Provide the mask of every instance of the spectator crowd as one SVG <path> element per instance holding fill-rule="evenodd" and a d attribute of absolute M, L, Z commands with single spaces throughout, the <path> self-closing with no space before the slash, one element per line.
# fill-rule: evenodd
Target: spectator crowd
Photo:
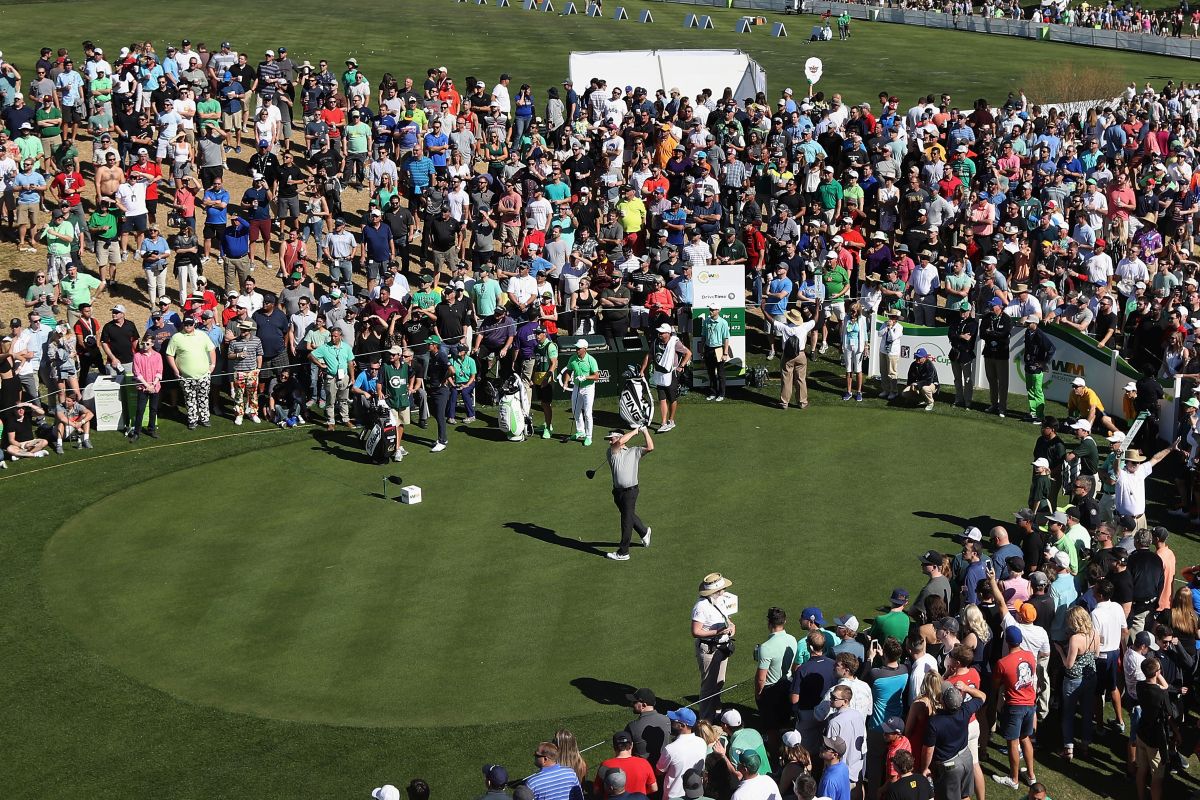
<path fill-rule="evenodd" d="M 354 59 L 296 63 L 285 46 L 256 55 L 184 40 L 160 50 L 150 42 L 42 50 L 27 69 L 0 62 L 0 224 L 6 254 L 36 264 L 18 298 L 25 308 L 0 343 L 0 400 L 6 460 L 41 457 L 71 441 L 90 449 L 89 377 L 103 375 L 126 386 L 130 439 L 158 436 L 157 412 L 176 407 L 189 428 L 208 427 L 215 413 L 249 424 L 361 424 L 371 400 L 386 403 L 401 424 L 438 420 L 437 450 L 446 448 L 448 424 L 475 422 L 475 388 L 490 401 L 496 380 L 516 373 L 537 384 L 549 437 L 559 336 L 585 337 L 577 359 L 592 374 L 588 336 L 612 350 L 650 347 L 646 363 L 726 362 L 729 330 L 693 303 L 696 275 L 711 264 L 741 265 L 766 356 L 779 358 L 785 409 L 795 386 L 807 406 L 806 363 L 836 350 L 847 374 L 845 400 L 862 400 L 864 362 L 871 347 L 881 356 L 880 396 L 933 406 L 941 388 L 923 350 L 907 376 L 897 375 L 896 325 L 946 325 L 958 405 L 971 405 L 973 360 L 987 362 L 993 414 L 1008 413 L 1007 369 L 1014 326 L 1023 326 L 1028 418 L 1038 425 L 1028 504 L 1010 525 L 964 530 L 958 553 L 923 552 L 919 593 L 895 588 L 872 624 L 806 607 L 795 622 L 773 607 L 750 667 L 732 652 L 736 629 L 718 602 L 729 581 L 706 577 L 691 621 L 702 677 L 700 707 L 665 710 L 648 688 L 630 695 L 635 716 L 593 774 L 567 730 L 538 745 L 529 777 L 513 794 L 540 800 L 611 798 L 963 798 L 1000 788 L 1044 798 L 1037 764 L 1089 759 L 1102 746 L 1126 764 L 1141 796 L 1161 797 L 1165 778 L 1192 753 L 1200 575 L 1177 568 L 1166 530 L 1147 523 L 1145 480 L 1167 456 L 1194 467 L 1200 434 L 1193 391 L 1200 376 L 1200 265 L 1194 259 L 1200 90 L 1194 85 L 1131 88 L 1113 103 L 1068 116 L 1014 94 L 998 102 L 930 94 L 905 101 L 890 91 L 849 103 L 840 93 L 744 97 L 568 81 L 541 91 L 508 75 L 456 77 L 440 66 L 415 77 L 365 74 Z M 1108 410 L 1080 379 L 1062 423 L 1046 414 L 1041 377 L 1054 353 L 1044 327 L 1063 326 L 1121 353 L 1143 376 L 1126 387 L 1124 407 Z M 753 676 L 754 708 L 724 707 L 718 694 L 730 664 Z M 1160 431 L 1156 418 L 1164 379 L 1183 381 L 1180 431 Z M 1194 470 L 1181 469 L 1174 514 L 1196 516 Z M 499 797 L 524 770 L 484 767 L 485 796 Z M 986 779 L 982 767 L 994 732 L 1008 768 Z M 1125 442 L 1128 420 L 1146 415 L 1138 440 Z M 408 795 L 421 799 L 430 787 L 414 780 Z M 399 797 L 391 785 L 375 790 L 379 800 Z"/>

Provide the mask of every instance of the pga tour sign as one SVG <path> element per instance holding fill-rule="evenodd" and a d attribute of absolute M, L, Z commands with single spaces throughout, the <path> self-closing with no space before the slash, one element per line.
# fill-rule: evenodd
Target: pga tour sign
<path fill-rule="evenodd" d="M 707 315 L 709 304 L 715 304 L 720 309 L 719 314 L 729 323 L 732 358 L 726 365 L 727 383 L 740 386 L 745 372 L 746 340 L 745 287 L 745 267 L 741 265 L 710 265 L 701 269 L 694 275 L 693 300 L 693 334 L 698 336 L 701 330 L 701 318 Z M 696 368 L 693 372 L 693 387 L 706 387 L 708 383 L 706 371 Z"/>

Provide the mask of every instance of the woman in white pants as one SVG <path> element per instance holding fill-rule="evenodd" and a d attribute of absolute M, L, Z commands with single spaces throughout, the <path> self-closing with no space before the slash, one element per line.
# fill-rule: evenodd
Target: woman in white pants
<path fill-rule="evenodd" d="M 593 417 L 592 413 L 595 391 L 595 384 L 599 377 L 598 362 L 588 353 L 588 342 L 581 338 L 575 342 L 575 354 L 569 359 L 562 374 L 564 388 L 570 388 L 572 392 L 572 412 L 574 420 L 575 431 L 570 440 L 577 441 L 582 439 L 584 446 L 590 446 L 592 441 Z"/>

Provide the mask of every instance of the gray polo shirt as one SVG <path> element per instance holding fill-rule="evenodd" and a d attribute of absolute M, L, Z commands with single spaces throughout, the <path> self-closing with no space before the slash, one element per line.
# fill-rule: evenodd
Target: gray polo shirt
<path fill-rule="evenodd" d="M 644 455 L 646 451 L 644 447 L 625 447 L 615 452 L 610 448 L 608 454 L 608 461 L 612 473 L 614 489 L 623 489 L 632 488 L 638 486 L 638 468 L 640 460 Z"/>

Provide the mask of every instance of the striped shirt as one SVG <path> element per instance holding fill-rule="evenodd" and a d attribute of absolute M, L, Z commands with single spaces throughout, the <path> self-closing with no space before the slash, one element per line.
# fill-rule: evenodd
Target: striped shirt
<path fill-rule="evenodd" d="M 545 767 L 526 780 L 526 784 L 533 794 L 535 800 L 582 800 L 582 788 L 574 771 L 562 765 L 554 764 Z"/>

